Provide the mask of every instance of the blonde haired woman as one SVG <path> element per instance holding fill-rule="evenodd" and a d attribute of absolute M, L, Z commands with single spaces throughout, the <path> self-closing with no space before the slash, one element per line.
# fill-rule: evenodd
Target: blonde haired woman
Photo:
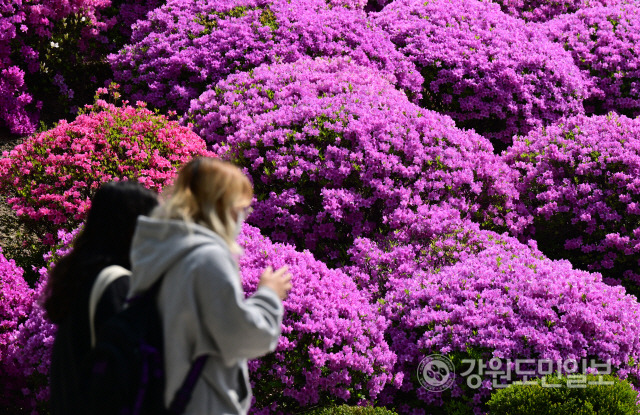
<path fill-rule="evenodd" d="M 242 252 L 235 240 L 248 213 L 253 195 L 251 183 L 239 168 L 230 163 L 211 158 L 198 158 L 183 166 L 176 180 L 171 198 L 152 212 L 151 217 L 139 219 L 134 237 L 131 256 L 133 274 L 129 297 L 149 289 L 160 277 L 164 278 L 158 296 L 158 305 L 163 325 L 166 380 L 165 405 L 169 405 L 188 372 L 192 363 L 198 356 L 209 355 L 185 413 L 202 415 L 247 414 L 252 397 L 248 376 L 247 359 L 259 357 L 274 350 L 277 344 L 283 312 L 282 302 L 291 288 L 291 278 L 285 267 L 273 272 L 270 266 L 263 272 L 256 293 L 245 300 L 235 256 Z"/>

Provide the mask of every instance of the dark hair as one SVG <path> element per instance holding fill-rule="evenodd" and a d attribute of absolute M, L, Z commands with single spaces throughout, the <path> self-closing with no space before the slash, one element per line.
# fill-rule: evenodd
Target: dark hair
<path fill-rule="evenodd" d="M 101 269 L 109 265 L 120 265 L 127 269 L 131 267 L 129 253 L 138 215 L 147 215 L 158 203 L 156 193 L 135 182 L 129 181 L 104 183 L 95 194 L 83 228 L 74 241 L 72 252 L 61 258 L 50 272 L 45 292 L 43 305 L 50 321 L 57 324 L 61 323 L 69 313 L 72 305 L 78 294 L 83 282 L 89 278 L 93 279 Z"/>

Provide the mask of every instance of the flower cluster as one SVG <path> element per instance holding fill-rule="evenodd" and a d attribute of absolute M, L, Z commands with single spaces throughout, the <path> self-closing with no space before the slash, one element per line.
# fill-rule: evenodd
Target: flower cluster
<path fill-rule="evenodd" d="M 263 63 L 292 62 L 304 56 L 350 56 L 355 62 L 378 69 L 394 78 L 394 83 L 412 95 L 418 96 L 422 79 L 411 62 L 395 49 L 386 33 L 369 25 L 365 12 L 341 7 L 328 7 L 323 0 L 299 0 L 292 2 L 285 0 L 205 0 L 196 2 L 189 0 L 170 0 L 166 5 L 149 13 L 147 19 L 136 24 L 132 38 L 132 43 L 109 57 L 117 81 L 123 84 L 125 92 L 134 99 L 143 100 L 157 108 L 173 109 L 184 113 L 189 107 L 190 101 L 230 73 L 251 69 Z"/>
<path fill-rule="evenodd" d="M 14 260 L 7 260 L 2 254 L 0 249 L 0 373 L 3 379 L 0 389 L 0 408 L 7 411 L 11 408 L 18 408 L 29 405 L 30 401 L 23 389 L 30 385 L 28 381 L 30 368 L 24 368 L 16 364 L 15 356 L 22 348 L 23 334 L 25 326 L 30 325 L 31 317 L 36 307 L 35 303 L 36 293 L 26 282 L 23 277 L 23 270 L 15 265 Z"/>
<path fill-rule="evenodd" d="M 409 412 L 411 408 L 424 408 L 428 406 L 455 405 L 451 397 L 479 411 L 491 393 L 493 380 L 490 374 L 482 373 L 474 388 L 467 383 L 467 378 L 458 375 L 451 389 L 441 394 L 431 393 L 421 387 L 415 377 L 416 368 L 424 357 L 436 353 L 448 356 L 458 369 L 467 368 L 462 359 L 482 359 L 486 365 L 493 358 L 492 367 L 504 370 L 510 365 L 511 380 L 521 379 L 522 375 L 514 372 L 515 359 L 580 360 L 584 358 L 595 359 L 600 363 L 610 361 L 613 372 L 620 378 L 638 379 L 640 355 L 640 304 L 621 287 L 612 287 L 603 283 L 601 275 L 573 269 L 569 261 L 554 261 L 547 259 L 532 245 L 527 246 L 510 237 L 480 230 L 474 237 L 474 248 L 449 265 L 438 268 L 430 267 L 425 263 L 415 267 L 415 258 L 397 256 L 401 263 L 405 260 L 413 271 L 408 275 L 396 273 L 397 261 L 386 264 L 390 269 L 385 296 L 381 301 L 384 315 L 392 321 L 387 333 L 392 349 L 398 354 L 399 371 L 404 373 L 404 382 L 399 390 L 389 390 L 388 401 L 395 401 L 401 412 Z M 535 364 L 526 370 L 538 370 Z"/>
<path fill-rule="evenodd" d="M 148 110 L 141 104 L 135 107 L 129 105 L 117 106 L 98 99 L 95 105 L 87 107 L 86 111 L 70 123 L 62 121 L 54 128 L 29 138 L 9 152 L 5 152 L 0 160 L 0 192 L 7 196 L 7 201 L 19 216 L 40 229 L 40 235 L 51 233 L 60 228 L 72 229 L 82 220 L 90 205 L 90 197 L 101 183 L 112 180 L 135 179 L 147 187 L 160 190 L 164 186 L 171 183 L 177 167 L 194 156 L 207 154 L 204 141 L 186 127 Z"/>
<path fill-rule="evenodd" d="M 612 5 L 627 2 L 629 0 L 492 0 L 499 4 L 504 12 L 519 18 L 534 22 L 541 22 L 549 20 L 561 14 L 570 14 L 582 10 L 593 7 Z"/>
<path fill-rule="evenodd" d="M 72 65 L 71 70 L 80 70 L 80 60 L 85 59 L 90 53 L 86 45 L 93 41 L 106 42 L 106 38 L 100 38 L 99 33 L 107 28 L 107 23 L 99 20 L 99 11 L 109 5 L 109 0 L 54 0 L 48 1 L 8 0 L 0 0 L 0 97 L 0 112 L 3 122 L 11 132 L 18 134 L 28 134 L 34 132 L 43 99 L 60 99 L 64 102 L 73 99 L 74 93 L 60 72 L 64 66 Z M 83 50 L 85 57 L 81 58 L 77 50 Z M 51 110 L 56 112 L 56 107 L 52 106 Z"/>
<path fill-rule="evenodd" d="M 517 137 L 513 145 L 504 155 L 505 161 L 521 173 L 518 185 L 522 209 L 533 216 L 534 236 L 543 252 L 550 257 L 569 259 L 577 268 L 601 271 L 604 276 L 636 284 L 640 283 L 640 179 L 640 119 L 632 119 L 612 113 L 606 116 L 572 117 L 555 126 L 533 131 L 527 136 Z"/>
<path fill-rule="evenodd" d="M 109 66 L 105 61 L 105 56 L 130 41 L 131 25 L 153 8 L 160 5 L 160 0 L 137 0 L 126 2 L 118 0 L 0 0 L 0 119 L 12 133 L 26 135 L 34 132 L 38 118 L 49 124 L 76 114 L 78 109 L 91 100 L 94 91 L 112 76 Z"/>
<path fill-rule="evenodd" d="M 116 14 L 117 22 L 114 27 L 124 38 L 127 44 L 131 38 L 133 27 L 139 19 L 145 19 L 147 13 L 164 4 L 164 0 L 111 0 L 111 6 Z M 124 46 L 124 43 L 119 42 L 117 46 L 120 47 Z"/>
<path fill-rule="evenodd" d="M 249 363 L 258 408 L 267 408 L 273 411 L 328 403 L 338 399 L 353 403 L 372 402 L 386 385 L 399 384 L 401 379 L 392 373 L 396 355 L 390 351 L 384 337 L 388 322 L 379 314 L 377 305 L 371 304 L 348 275 L 338 270 L 329 269 L 325 264 L 317 260 L 308 252 L 299 252 L 289 245 L 275 244 L 260 234 L 257 228 L 245 225 L 239 240 L 246 253 L 239 261 L 245 292 L 250 293 L 255 291 L 260 275 L 269 264 L 276 268 L 287 264 L 293 277 L 293 288 L 284 302 L 285 314 L 282 324 L 282 335 L 275 353 Z"/>
<path fill-rule="evenodd" d="M 562 116 L 583 113 L 582 101 L 586 93 L 584 77 L 572 61 L 570 54 L 548 40 L 540 30 L 502 12 L 497 4 L 473 0 L 436 0 L 427 2 L 420 0 L 397 0 L 375 15 L 373 21 L 388 32 L 396 46 L 417 65 L 424 78 L 421 106 L 449 115 L 454 119 L 459 127 L 472 128 L 486 137 L 510 143 L 514 134 L 524 134 L 535 127 L 550 124 Z"/>
<path fill-rule="evenodd" d="M 493 152 L 491 143 L 474 132 L 457 129 L 450 118 L 422 109 L 411 103 L 376 71 L 349 62 L 345 59 L 305 59 L 292 64 L 263 65 L 251 71 L 231 75 L 192 103 L 190 115 L 194 120 L 196 130 L 207 140 L 216 143 L 213 148 L 219 155 L 246 167 L 253 180 L 257 201 L 249 221 L 267 232 L 276 241 L 295 243 L 296 248 L 311 250 L 319 259 L 341 260 L 356 236 L 384 235 L 394 230 L 399 231 L 428 215 L 431 205 L 445 203 L 491 228 L 517 226 L 509 211 L 516 196 L 510 178 L 511 171 Z"/>
<path fill-rule="evenodd" d="M 388 290 L 391 278 L 409 278 L 426 270 L 434 270 L 455 264 L 463 259 L 480 251 L 483 247 L 486 241 L 477 224 L 461 218 L 457 210 L 445 205 L 438 207 L 416 221 L 407 232 L 400 234 L 394 233 L 385 238 L 357 238 L 348 252 L 350 256 L 350 264 L 340 268 L 350 275 L 363 291 L 373 300 L 384 298 Z M 535 249 L 535 241 L 529 242 Z"/>
<path fill-rule="evenodd" d="M 14 260 L 7 260 L 2 253 L 2 249 L 0 247 L 0 291 L 2 295 L 0 298 L 0 361 L 3 361 L 6 355 L 7 349 L 13 342 L 15 338 L 15 333 L 19 325 L 25 321 L 33 301 L 33 291 L 28 285 L 23 277 L 23 271 L 20 267 L 16 266 Z"/>
<path fill-rule="evenodd" d="M 14 342 L 10 346 L 7 354 L 0 363 L 4 368 L 3 379 L 6 389 L 2 395 L 8 407 L 19 408 L 23 411 L 30 409 L 32 414 L 44 413 L 48 409 L 49 397 L 49 370 L 56 326 L 47 320 L 45 311 L 36 300 L 40 295 L 44 286 L 44 279 L 38 285 L 34 291 L 36 295 L 34 295 L 27 318 L 15 334 Z"/>
<path fill-rule="evenodd" d="M 347 8 L 352 9 L 364 10 L 367 5 L 368 0 L 327 0 L 327 4 L 331 7 L 343 7 Z"/>
<path fill-rule="evenodd" d="M 19 325 L 12 333 L 12 340 L 6 349 L 6 353 L 0 353 L 0 371 L 3 375 L 3 386 L 0 403 L 0 407 L 13 414 L 12 409 L 31 410 L 34 415 L 48 412 L 49 392 L 49 384 L 48 377 L 52 350 L 56 327 L 46 318 L 46 314 L 39 302 L 43 297 L 48 277 L 48 272 L 57 260 L 71 251 L 74 238 L 79 232 L 81 228 L 77 228 L 70 232 L 62 230 L 58 231 L 57 242 L 43 258 L 48 265 L 37 270 L 39 277 L 35 289 L 28 289 L 27 299 L 18 320 Z M 13 281 L 16 287 L 27 286 L 21 281 Z M 2 293 L 9 291 L 2 287 Z M 4 304 L 0 302 L 0 308 Z"/>
<path fill-rule="evenodd" d="M 586 112 L 602 115 L 612 110 L 630 117 L 640 116 L 640 52 L 637 47 L 640 40 L 640 5 L 635 3 L 608 7 L 600 7 L 584 9 L 572 14 L 559 17 L 545 24 L 549 38 L 571 52 L 575 63 L 594 84 L 585 105 Z"/>

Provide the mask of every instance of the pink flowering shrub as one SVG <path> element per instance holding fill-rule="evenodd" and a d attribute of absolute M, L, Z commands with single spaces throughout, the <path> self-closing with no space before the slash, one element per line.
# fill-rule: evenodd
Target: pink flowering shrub
<path fill-rule="evenodd" d="M 545 25 L 549 38 L 561 45 L 572 54 L 575 63 L 594 84 L 585 105 L 586 112 L 602 115 L 612 111 L 632 117 L 640 115 L 640 51 L 637 46 L 640 42 L 640 3 L 605 7 L 597 7 L 580 10 L 573 14 L 560 16 Z"/>
<path fill-rule="evenodd" d="M 515 373 L 515 359 L 547 359 L 555 361 L 594 359 L 599 363 L 611 362 L 611 369 L 618 377 L 627 378 L 638 386 L 640 354 L 640 304 L 621 287 L 612 287 L 603 283 L 600 274 L 575 270 L 568 261 L 553 261 L 544 257 L 533 243 L 525 245 L 513 238 L 488 231 L 480 231 L 466 225 L 455 232 L 435 238 L 433 246 L 414 247 L 399 246 L 383 251 L 367 248 L 368 257 L 358 264 L 364 269 L 373 270 L 385 276 L 385 291 L 379 296 L 383 314 L 392 321 L 386 335 L 398 357 L 397 371 L 404 374 L 402 386 L 398 389 L 390 387 L 383 393 L 382 402 L 393 406 L 401 413 L 432 414 L 436 407 L 445 405 L 445 413 L 481 413 L 493 389 L 494 378 L 488 373 L 480 373 L 477 364 L 472 373 L 478 377 L 462 376 L 471 365 L 463 359 L 483 359 L 485 365 L 493 358 L 492 367 L 505 371 L 510 366 L 511 381 L 523 378 Z M 415 374 L 422 359 L 432 354 L 446 355 L 454 363 L 456 378 L 450 389 L 441 393 L 432 393 L 422 388 Z M 450 258 L 442 264 L 432 263 L 432 258 L 443 258 L 439 253 L 443 253 Z M 522 365 L 522 369 L 537 372 L 536 365 Z M 505 384 L 506 377 L 495 377 L 495 384 Z M 461 248 L 455 257 L 451 254 Z"/>
<path fill-rule="evenodd" d="M 172 181 L 178 167 L 195 156 L 207 154 L 204 141 L 186 127 L 148 110 L 142 104 L 117 106 L 98 100 L 95 106 L 90 106 L 72 122 L 62 121 L 54 128 L 29 138 L 9 152 L 5 152 L 0 160 L 0 192 L 7 196 L 7 201 L 21 218 L 41 231 L 40 235 L 51 234 L 60 228 L 70 229 L 78 225 L 83 219 L 90 206 L 90 197 L 101 183 L 112 180 L 135 179 L 147 187 L 159 190 Z"/>
<path fill-rule="evenodd" d="M 631 2 L 636 0 L 494 0 L 492 1 L 499 4 L 504 12 L 528 21 L 541 22 L 549 20 L 561 14 L 570 14 L 585 9 Z"/>
<path fill-rule="evenodd" d="M 517 228 L 517 219 L 509 211 L 517 195 L 508 179 L 512 173 L 493 152 L 491 144 L 476 133 L 457 129 L 450 118 L 417 107 L 374 70 L 351 63 L 344 59 L 306 59 L 293 64 L 263 65 L 249 72 L 231 75 L 193 102 L 190 113 L 197 131 L 207 140 L 214 143 L 214 152 L 245 167 L 252 178 L 257 199 L 249 222 L 265 230 L 274 241 L 293 243 L 300 249 L 310 249 L 319 259 L 342 260 L 356 236 L 381 235 L 400 230 L 426 214 L 432 206 L 445 202 L 488 227 Z"/>
<path fill-rule="evenodd" d="M 282 325 L 282 335 L 275 353 L 249 363 L 255 398 L 254 410 L 268 412 L 283 411 L 287 414 L 291 409 L 333 402 L 355 402 L 374 401 L 385 385 L 399 383 L 392 371 L 396 355 L 390 351 L 383 335 L 388 323 L 378 312 L 378 307 L 370 303 L 348 275 L 338 270 L 330 269 L 307 252 L 300 252 L 290 245 L 275 244 L 261 234 L 257 228 L 245 225 L 239 241 L 246 252 L 239 263 L 246 294 L 255 291 L 260 276 L 267 265 L 277 268 L 286 264 L 293 276 L 293 288 L 284 303 L 285 313 Z"/>
<path fill-rule="evenodd" d="M 640 284 L 640 180 L 637 175 L 640 170 L 640 121 L 611 113 L 606 116 L 572 117 L 557 125 L 533 131 L 527 136 L 517 137 L 513 145 L 504 155 L 504 160 L 521 174 L 518 184 L 522 209 L 534 217 L 532 233 L 544 253 L 550 257 L 569 259 L 576 268 L 600 271 L 605 277 L 619 281 L 624 278 L 628 287 Z"/>
<path fill-rule="evenodd" d="M 525 134 L 533 128 L 549 124 L 566 115 L 583 113 L 582 101 L 586 93 L 584 79 L 568 53 L 561 46 L 551 43 L 540 30 L 502 12 L 497 4 L 472 0 L 435 0 L 426 2 L 421 0 L 397 0 L 373 16 L 374 23 L 387 31 L 398 48 L 417 65 L 424 78 L 421 106 L 450 115 L 460 128 L 472 128 L 486 137 L 510 144 L 513 134 Z"/>
<path fill-rule="evenodd" d="M 382 30 L 370 26 L 364 11 L 338 7 L 329 8 L 323 0 L 298 0 L 291 2 L 284 0 L 204 0 L 195 2 L 188 0 L 170 0 L 166 5 L 152 12 L 135 26 L 131 44 L 109 57 L 117 81 L 123 84 L 127 96 L 145 101 L 157 108 L 172 109 L 184 112 L 189 108 L 190 100 L 196 98 L 219 80 L 234 72 L 249 70 L 263 63 L 293 62 L 304 56 L 349 56 L 355 62 L 378 69 L 390 77 L 395 84 L 416 97 L 419 93 L 422 79 L 411 62 L 398 52 Z"/>

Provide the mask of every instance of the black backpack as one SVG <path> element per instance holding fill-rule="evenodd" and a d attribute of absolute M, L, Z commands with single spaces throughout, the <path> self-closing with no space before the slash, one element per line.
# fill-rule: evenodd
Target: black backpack
<path fill-rule="evenodd" d="M 168 409 L 164 405 L 165 377 L 163 355 L 163 333 L 161 319 L 157 308 L 156 301 L 163 276 L 147 291 L 127 301 L 129 306 L 111 318 L 101 326 L 96 338 L 96 343 L 89 357 L 88 409 L 90 414 L 101 415 L 177 415 L 183 413 L 190 399 L 197 380 L 206 362 L 206 355 L 196 359 Z"/>

